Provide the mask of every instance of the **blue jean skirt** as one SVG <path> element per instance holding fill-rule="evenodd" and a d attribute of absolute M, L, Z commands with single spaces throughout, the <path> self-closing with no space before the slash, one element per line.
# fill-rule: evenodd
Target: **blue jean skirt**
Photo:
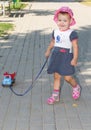
<path fill-rule="evenodd" d="M 62 48 L 58 47 L 54 47 L 52 51 L 52 53 L 49 59 L 47 72 L 49 73 L 47 74 L 51 74 L 56 72 L 60 74 L 61 75 L 66 76 L 67 75 L 71 75 L 75 73 L 75 69 L 74 66 L 71 65 L 71 61 L 73 57 L 73 53 L 71 53 L 70 54 L 69 49 Z"/>

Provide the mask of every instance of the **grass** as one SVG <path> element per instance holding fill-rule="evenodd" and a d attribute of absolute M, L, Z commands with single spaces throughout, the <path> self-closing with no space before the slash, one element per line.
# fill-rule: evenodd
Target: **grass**
<path fill-rule="evenodd" d="M 8 34 L 9 31 L 14 29 L 14 25 L 11 23 L 0 23 L 0 37 L 3 37 Z M 27 4 L 20 2 L 14 4 L 12 3 L 10 4 L 10 8 L 11 12 L 13 10 L 20 10 L 24 9 L 27 5 Z M 7 7 L 7 9 L 8 9 L 8 8 Z"/>
<path fill-rule="evenodd" d="M 89 6 L 91 6 L 91 0 L 85 0 L 81 2 L 83 4 Z"/>
<path fill-rule="evenodd" d="M 7 35 L 9 31 L 14 29 L 14 25 L 10 23 L 0 23 L 0 37 L 2 37 L 6 35 L 6 33 Z"/>

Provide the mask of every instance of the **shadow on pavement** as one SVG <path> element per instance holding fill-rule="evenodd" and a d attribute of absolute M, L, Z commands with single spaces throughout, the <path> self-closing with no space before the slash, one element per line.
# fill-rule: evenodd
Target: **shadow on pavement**
<path fill-rule="evenodd" d="M 24 17 L 25 14 L 23 13 L 10 13 L 9 17 Z"/>
<path fill-rule="evenodd" d="M 45 10 L 33 10 L 31 9 L 30 11 L 31 15 L 42 16 L 53 15 L 54 14 L 54 10 L 50 10 L 52 11 L 48 10 L 43 11 Z"/>
<path fill-rule="evenodd" d="M 18 72 L 20 78 L 22 75 L 22 79 L 23 81 L 25 74 L 27 78 L 29 74 L 32 73 L 32 78 L 34 77 L 36 73 L 40 68 L 43 63 L 44 59 L 45 59 L 44 54 L 47 47 L 49 43 L 51 36 L 52 35 L 46 32 L 50 29 L 45 29 L 41 30 L 38 30 L 27 34 L 23 33 L 19 35 L 13 35 L 12 38 L 5 41 L 0 42 L 0 72 L 1 74 L 6 71 L 16 71 L 18 76 Z M 87 27 L 82 27 L 78 30 L 79 40 L 79 57 L 77 69 L 78 72 L 77 73 L 83 77 L 84 86 L 90 86 L 91 82 L 91 45 L 91 26 L 85 26 Z M 23 67 L 22 69 L 21 64 L 21 62 Z M 27 64 L 28 66 L 26 67 Z M 19 49 L 20 47 L 20 51 Z M 25 59 L 23 58 L 25 57 Z M 23 61 L 24 59 L 24 63 Z M 31 66 L 31 70 L 30 67 Z M 24 57 L 23 56 L 24 54 Z M 32 62 L 29 62 L 30 61 Z M 30 65 L 29 64 L 32 64 Z"/>
<path fill-rule="evenodd" d="M 77 125 L 77 121 L 79 117 L 80 117 L 79 121 L 84 118 L 86 122 L 84 126 L 84 120 L 81 120 L 84 128 L 89 125 L 90 127 L 90 120 L 88 124 L 87 125 L 87 121 L 91 119 L 89 112 L 90 114 L 91 98 L 91 26 L 84 26 L 86 27 L 82 27 L 78 30 L 79 38 L 79 50 L 80 48 L 79 56 L 78 69 L 81 70 L 77 72 L 78 79 L 80 79 L 80 84 L 82 85 L 83 89 L 81 97 L 79 101 L 72 101 L 72 100 L 69 95 L 69 87 L 65 86 L 62 89 L 62 95 L 61 102 L 58 104 L 54 106 L 49 107 L 45 102 L 46 98 L 50 94 L 53 84 L 52 76 L 46 75 L 46 70 L 47 66 L 44 70 L 45 71 L 45 75 L 43 71 L 42 75 L 38 81 L 36 86 L 23 98 L 18 98 L 13 95 L 9 89 L 6 89 L 1 87 L 0 96 L 0 102 L 3 104 L 0 106 L 0 110 L 2 116 L 0 116 L 1 121 L 1 127 L 2 129 L 4 125 L 4 129 L 7 130 L 7 127 L 10 128 L 11 122 L 13 118 L 13 116 L 15 121 L 14 123 L 13 121 L 13 126 L 12 130 L 20 128 L 18 125 L 16 125 L 16 121 L 17 119 L 17 124 L 23 124 L 22 123 L 29 125 L 30 130 L 32 127 L 32 125 L 37 126 L 35 120 L 36 119 L 32 117 L 38 117 L 39 120 L 41 117 L 45 119 L 47 113 L 47 117 L 50 111 L 51 113 L 50 117 L 54 119 L 53 117 L 54 111 L 52 111 L 52 108 L 57 108 L 55 112 L 58 112 L 58 118 L 55 119 L 61 118 L 64 115 L 65 116 L 62 121 L 67 118 L 68 125 L 68 126 L 73 125 L 74 127 L 72 128 L 80 129 L 74 125 L 72 121 L 75 117 L 76 119 L 75 121 Z M 28 88 L 43 64 L 45 60 L 44 54 L 47 47 L 49 43 L 51 36 L 51 29 L 49 28 L 44 28 L 40 30 L 29 30 L 26 32 L 19 33 L 17 34 L 11 35 L 9 39 L 0 42 L 0 81 L 2 81 L 2 77 L 3 73 L 7 71 L 11 73 L 12 72 L 17 72 L 16 81 L 16 85 L 15 83 L 14 89 L 16 92 L 21 93 L 25 91 Z M 30 119 L 34 119 L 34 124 L 30 122 Z M 76 107 L 72 107 L 72 104 L 78 105 Z M 68 123 L 68 118 L 69 118 L 73 119 L 69 122 Z M 15 110 L 16 112 L 17 110 L 16 115 L 14 118 L 14 114 Z M 66 110 L 66 114 L 65 115 L 64 114 L 64 110 Z M 38 105 L 34 105 L 37 101 Z M 34 115 L 30 114 L 34 111 Z M 45 115 L 43 115 L 44 110 L 45 111 Z M 53 126 L 52 129 L 56 129 Z M 29 121 L 28 119 L 27 117 L 29 117 Z M 41 114 L 39 113 L 42 112 Z M 74 114 L 75 111 L 75 116 Z M 26 125 L 25 128 L 26 130 Z M 39 129 L 40 130 L 40 126 Z"/>

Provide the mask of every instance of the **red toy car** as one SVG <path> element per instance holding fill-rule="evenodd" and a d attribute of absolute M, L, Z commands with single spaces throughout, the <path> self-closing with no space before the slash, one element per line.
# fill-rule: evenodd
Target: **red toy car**
<path fill-rule="evenodd" d="M 12 73 L 5 72 L 3 75 L 4 75 L 4 78 L 2 82 L 2 86 L 12 86 L 15 82 L 15 80 L 16 72 Z"/>

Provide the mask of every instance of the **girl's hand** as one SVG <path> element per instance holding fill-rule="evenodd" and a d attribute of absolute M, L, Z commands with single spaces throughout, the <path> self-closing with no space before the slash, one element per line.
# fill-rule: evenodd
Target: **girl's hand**
<path fill-rule="evenodd" d="M 55 40 L 53 39 L 51 39 L 51 41 L 45 53 L 45 57 L 48 58 L 50 54 L 52 49 L 54 46 Z"/>
<path fill-rule="evenodd" d="M 77 59 L 74 59 L 74 57 L 71 61 L 71 65 L 74 66 L 78 65 L 77 64 Z"/>

